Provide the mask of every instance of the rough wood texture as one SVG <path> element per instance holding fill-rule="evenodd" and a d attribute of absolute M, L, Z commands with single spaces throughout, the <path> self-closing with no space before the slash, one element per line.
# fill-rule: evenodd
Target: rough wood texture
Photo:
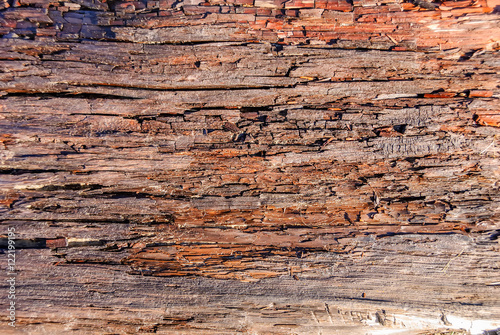
<path fill-rule="evenodd" d="M 390 330 L 406 334 L 426 334 L 449 330 L 479 333 L 500 328 L 499 277 L 499 114 L 500 24 L 498 1 L 427 2 L 314 0 L 114 1 L 0 0 L 0 192 L 1 248 L 8 247 L 7 227 L 16 228 L 16 329 L 3 317 L 0 323 L 1 334 L 387 334 Z M 8 304 L 3 252 L 0 294 L 2 312 Z"/>

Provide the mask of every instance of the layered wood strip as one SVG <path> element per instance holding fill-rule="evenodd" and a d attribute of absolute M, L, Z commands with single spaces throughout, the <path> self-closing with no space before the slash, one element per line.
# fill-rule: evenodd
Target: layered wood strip
<path fill-rule="evenodd" d="M 37 333 L 45 331 L 84 334 L 104 332 L 178 334 L 222 334 L 268 333 L 277 334 L 313 334 L 319 331 L 335 334 L 349 333 L 358 334 L 364 331 L 404 331 L 417 334 L 424 331 L 450 328 L 461 334 L 464 323 L 474 330 L 494 329 L 498 315 L 495 281 L 498 261 L 498 243 L 481 236 L 429 235 L 401 235 L 381 238 L 363 237 L 339 239 L 339 245 L 346 245 L 345 252 L 305 252 L 291 258 L 281 255 L 254 254 L 250 259 L 240 252 L 224 262 L 237 264 L 224 268 L 220 262 L 217 274 L 222 277 L 224 270 L 226 280 L 201 277 L 185 278 L 182 273 L 168 277 L 147 276 L 147 268 L 140 268 L 144 275 L 130 275 L 129 267 L 118 262 L 124 251 L 117 248 L 83 245 L 60 249 L 56 252 L 45 249 L 24 249 L 19 251 L 22 261 L 18 278 L 25 286 L 20 294 L 39 297 L 35 300 L 23 299 L 18 312 L 18 329 Z M 189 252 L 194 247 L 185 245 L 179 262 L 185 262 L 180 271 L 190 271 L 198 266 L 207 272 L 211 261 L 216 262 L 206 245 L 201 245 L 196 253 Z M 260 279 L 265 265 L 273 264 L 271 270 L 285 273 L 276 278 Z M 162 253 L 153 252 L 153 247 L 149 247 L 147 263 L 161 262 Z M 240 272 L 243 266 L 253 263 L 254 272 Z M 230 236 L 228 230 L 219 231 L 221 239 Z M 162 263 L 172 271 L 176 262 Z M 41 272 L 33 264 L 43 265 L 45 271 Z M 246 276 L 231 281 L 238 273 Z M 5 327 L 6 334 L 16 333 Z M 63 257 L 71 262 L 61 264 Z"/>
<path fill-rule="evenodd" d="M 468 1 L 444 2 L 434 10 L 428 10 L 438 6 L 425 0 L 408 3 L 393 1 L 295 0 L 291 1 L 261 0 L 208 1 L 194 0 L 177 1 L 171 0 L 119 1 L 76 1 L 60 2 L 49 0 L 32 1 L 11 3 L 4 1 L 0 34 L 7 38 L 24 38 L 42 41 L 77 41 L 83 39 L 120 41 L 152 44 L 220 42 L 257 40 L 285 44 L 316 44 L 344 48 L 363 48 L 388 50 L 443 49 L 458 47 L 468 51 L 484 47 L 493 48 L 498 47 L 497 39 L 491 37 L 499 34 L 498 17 L 493 14 L 498 3 L 494 1 L 477 0 L 471 5 Z"/>

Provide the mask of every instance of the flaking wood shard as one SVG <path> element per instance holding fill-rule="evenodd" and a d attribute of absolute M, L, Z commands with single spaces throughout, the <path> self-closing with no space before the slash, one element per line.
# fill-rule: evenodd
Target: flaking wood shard
<path fill-rule="evenodd" d="M 4 267 L 7 263 L 8 228 L 16 228 L 16 328 L 1 317 L 1 334 L 361 334 L 399 331 L 405 334 L 492 334 L 500 328 L 499 277 L 499 97 L 499 2 L 491 0 L 434 3 L 429 1 L 315 0 L 180 0 L 103 1 L 99 0 L 0 0 L 0 209 L 2 261 L 0 304 L 3 317 L 9 303 Z"/>

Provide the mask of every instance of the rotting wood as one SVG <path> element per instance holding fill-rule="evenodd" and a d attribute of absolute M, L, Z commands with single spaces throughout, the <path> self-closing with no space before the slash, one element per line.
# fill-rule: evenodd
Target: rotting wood
<path fill-rule="evenodd" d="M 476 332 L 500 328 L 500 306 L 498 302 L 499 236 L 499 36 L 498 2 L 492 1 L 429 3 L 431 2 L 298 0 L 284 2 L 267 0 L 161 1 L 86 1 L 21 0 L 0 2 L 0 159 L 0 218 L 3 228 L 16 227 L 17 326 L 14 330 L 2 318 L 1 333 L 240 334 L 366 334 L 399 329 L 407 334 L 457 330 Z M 0 307 L 5 310 L 8 287 L 2 279 Z M 1 236 L 2 248 L 7 247 L 8 235 Z"/>

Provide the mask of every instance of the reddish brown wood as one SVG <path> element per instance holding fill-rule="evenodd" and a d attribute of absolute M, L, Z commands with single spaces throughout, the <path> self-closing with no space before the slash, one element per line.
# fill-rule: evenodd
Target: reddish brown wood
<path fill-rule="evenodd" d="M 0 219 L 2 229 L 0 261 L 8 267 L 9 240 L 16 240 L 16 328 L 10 327 L 6 317 L 0 323 L 1 334 L 143 334 L 360 334 L 399 331 L 406 334 L 478 333 L 499 329 L 499 169 L 498 150 L 499 120 L 499 3 L 492 1 L 427 2 L 298 0 L 130 1 L 102 1 L 0 0 Z M 11 275 L 2 270 L 0 297 L 1 310 L 8 312 Z"/>

